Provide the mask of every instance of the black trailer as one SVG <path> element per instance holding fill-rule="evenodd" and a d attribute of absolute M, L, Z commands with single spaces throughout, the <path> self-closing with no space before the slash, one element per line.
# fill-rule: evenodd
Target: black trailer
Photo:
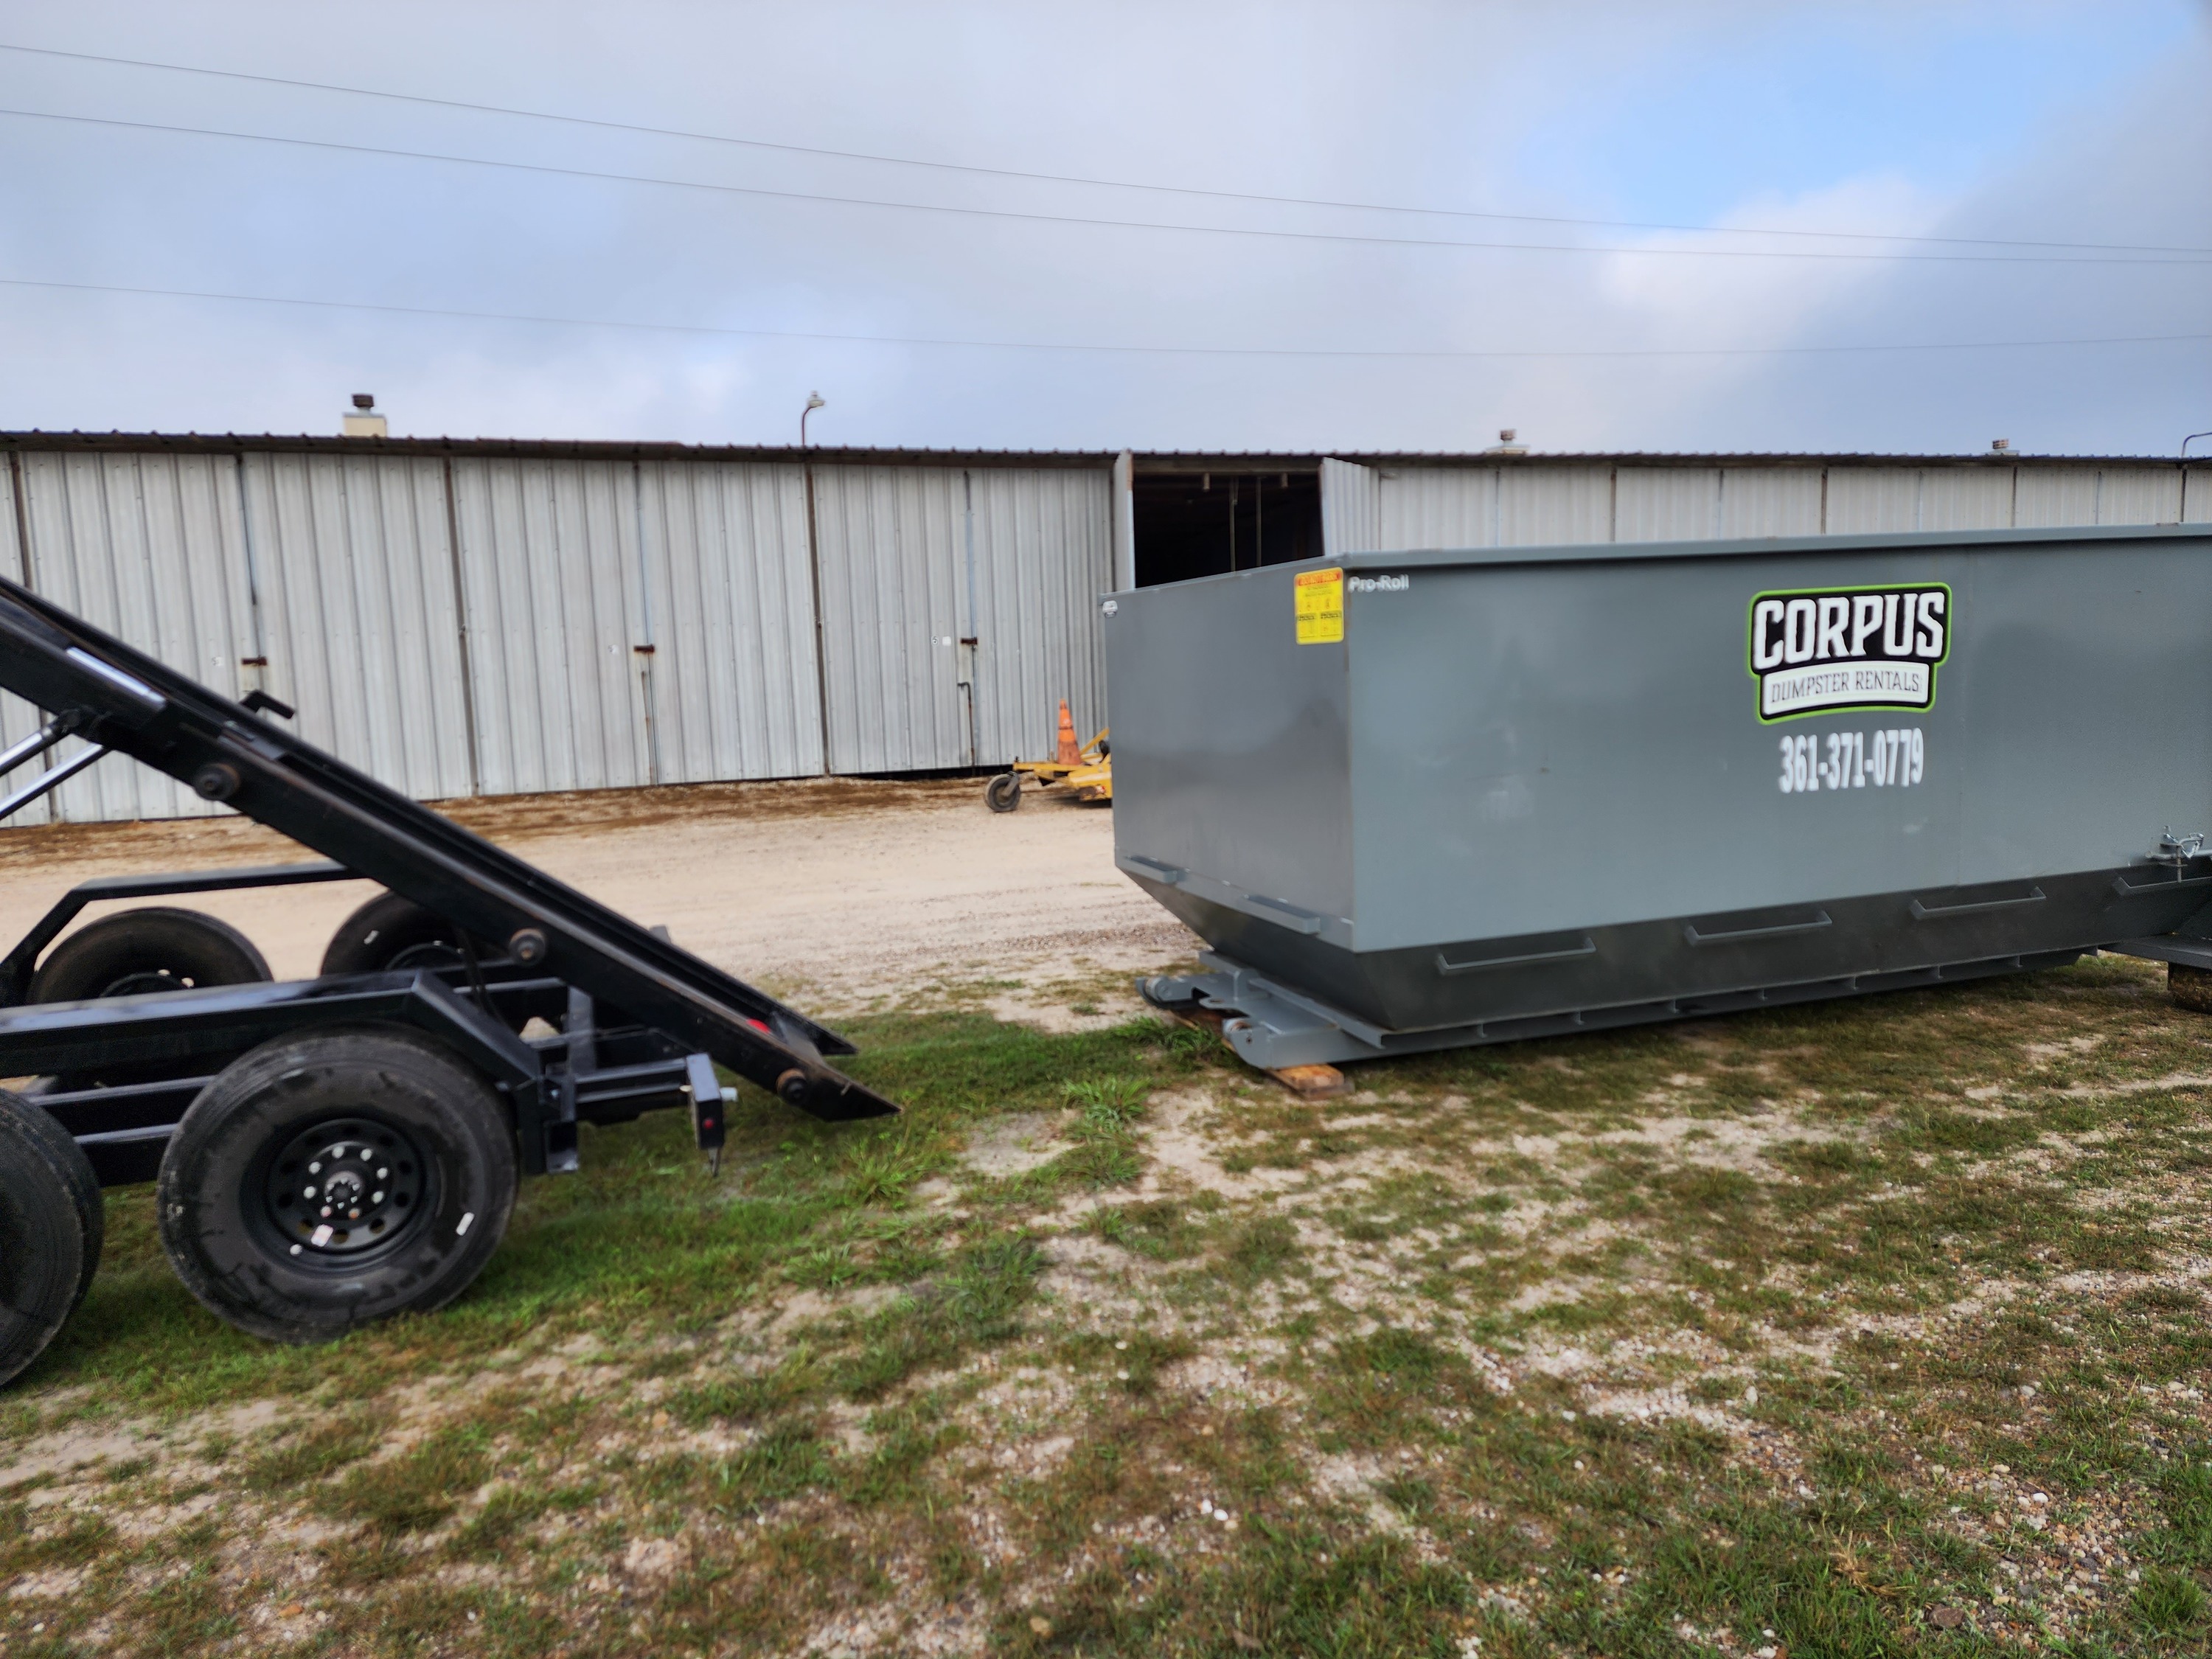
<path fill-rule="evenodd" d="M 0 580 L 0 686 L 46 712 L 42 729 L 0 755 L 0 779 L 75 738 L 84 745 L 0 800 L 1 820 L 112 751 L 159 769 L 324 856 L 283 866 L 88 882 L 69 893 L 0 962 L 0 1078 L 35 1078 L 24 1093 L 0 1092 L 0 1383 L 31 1364 L 82 1298 L 99 1261 L 103 1187 L 156 1179 L 160 1233 L 180 1278 L 204 1306 L 240 1328 L 276 1340 L 317 1341 L 390 1314 L 444 1305 L 471 1282 L 502 1237 L 520 1176 L 575 1170 L 580 1124 L 621 1122 L 663 1107 L 688 1109 L 702 1152 L 718 1153 L 731 1100 L 717 1066 L 827 1121 L 876 1117 L 898 1109 L 829 1063 L 854 1045 L 779 1002 L 287 732 L 291 710 L 261 692 L 234 703 L 7 581 Z M 88 903 L 363 878 L 385 888 L 341 926 L 314 980 L 276 983 L 251 941 L 212 916 L 163 904 L 122 911 L 62 935 Z"/>

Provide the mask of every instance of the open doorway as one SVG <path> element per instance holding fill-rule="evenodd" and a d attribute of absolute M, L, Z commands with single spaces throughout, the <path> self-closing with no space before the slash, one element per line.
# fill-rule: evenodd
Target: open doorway
<path fill-rule="evenodd" d="M 1316 557 L 1323 553 L 1318 464 L 1306 459 L 1292 464 L 1235 461 L 1218 466 L 1191 459 L 1149 465 L 1140 458 L 1133 469 L 1132 495 L 1135 582 L 1140 587 Z"/>

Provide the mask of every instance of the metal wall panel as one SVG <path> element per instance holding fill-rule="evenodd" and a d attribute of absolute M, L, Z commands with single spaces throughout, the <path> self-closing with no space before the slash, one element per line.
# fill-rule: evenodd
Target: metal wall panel
<path fill-rule="evenodd" d="M 1940 468 L 1922 470 L 1919 523 L 1913 527 L 1929 532 L 2001 529 L 2013 526 L 2017 469 L 2002 470 Z"/>
<path fill-rule="evenodd" d="M 1917 531 L 1920 526 L 1921 473 L 1919 469 L 1885 468 L 1837 469 L 1830 473 L 1826 526 L 1829 533 L 1897 532 Z"/>
<path fill-rule="evenodd" d="M 2179 470 L 2164 468 L 2105 468 L 2100 473 L 2097 523 L 2102 525 L 2145 525 L 2181 522 L 2182 481 Z"/>
<path fill-rule="evenodd" d="M 1380 473 L 1330 459 L 1322 464 L 1324 522 L 1331 554 L 1362 550 L 1337 524 L 1358 509 L 1352 489 L 1332 484 L 1361 472 L 1377 478 L 1377 545 L 1391 550 L 1891 532 L 2007 528 L 2017 521 L 2021 526 L 2177 522 L 2183 516 L 2182 479 L 2172 470 L 2156 467 L 2085 469 L 1836 466 L 1698 468 L 1618 467 L 1604 463 L 1539 467 L 1408 467 Z M 2192 487 L 2212 501 L 2212 481 Z"/>
<path fill-rule="evenodd" d="M 258 604 L 252 655 L 267 659 L 267 669 L 243 676 L 294 707 L 301 735 L 386 784 L 422 799 L 471 793 L 471 739 L 462 672 L 461 627 L 441 463 L 428 458 L 258 453 L 242 458 L 247 559 Z"/>
<path fill-rule="evenodd" d="M 86 620 L 228 696 L 241 694 L 240 658 L 253 654 L 235 459 L 222 454 L 32 453 L 21 456 L 25 507 L 38 592 Z M 204 816 L 222 811 L 167 776 L 118 757 L 100 762 L 56 792 L 57 817 L 70 821 Z"/>
<path fill-rule="evenodd" d="M 652 692 L 647 771 L 659 782 L 687 782 L 811 775 L 823 771 L 821 717 L 802 466 L 764 464 L 652 462 L 638 469 L 647 577 L 635 643 L 655 647 L 641 658 Z"/>
<path fill-rule="evenodd" d="M 1900 532 L 2006 528 L 2013 525 L 2014 469 L 1833 467 L 1829 471 L 1827 529 L 1829 533 Z M 2061 520 L 2087 524 L 2091 520 Z"/>
<path fill-rule="evenodd" d="M 651 781 L 636 627 L 641 605 L 638 486 L 633 465 L 620 462 L 469 459 L 453 462 L 453 481 L 468 634 L 481 787 L 493 794 L 638 786 Z"/>
<path fill-rule="evenodd" d="M 1621 467 L 1618 474 L 1616 538 L 1623 543 L 1709 538 L 1721 534 L 1722 474 L 1718 469 L 1669 469 Z"/>
<path fill-rule="evenodd" d="M 1611 466 L 1516 468 L 1499 472 L 1496 487 L 1497 545 L 1549 545 L 1607 542 L 1613 539 L 1613 477 Z"/>
<path fill-rule="evenodd" d="M 858 774 L 956 768 L 968 763 L 969 726 L 959 687 L 963 534 L 960 471 L 939 468 L 823 465 L 813 467 L 829 713 L 830 770 Z"/>
<path fill-rule="evenodd" d="M 2040 527 L 2096 524 L 2100 490 L 2098 473 L 2089 471 L 2061 472 L 2037 470 L 2026 472 L 2018 479 L 2014 507 L 2018 527 Z"/>
<path fill-rule="evenodd" d="M 1380 479 L 1373 468 L 1326 457 L 1320 465 L 1324 556 L 1335 557 L 1349 552 L 1379 550 L 1383 544 L 1381 539 Z"/>
<path fill-rule="evenodd" d="M 1409 467 L 1382 471 L 1379 493 L 1381 544 L 1384 550 L 1474 548 L 1497 545 L 1499 531 L 1499 480 L 1498 469 Z"/>
<path fill-rule="evenodd" d="M 2185 470 L 2185 498 L 2183 505 L 2182 521 L 2191 523 L 2212 523 L 2212 467 L 2193 466 Z"/>
<path fill-rule="evenodd" d="M 1759 538 L 1821 534 L 1825 495 L 1825 473 L 1820 470 L 1739 468 L 1724 471 L 1720 483 L 1719 536 L 1729 538 Z"/>
<path fill-rule="evenodd" d="M 974 637 L 972 674 L 975 724 L 970 764 L 994 765 L 1051 755 L 1056 736 L 1058 702 L 1066 698 L 1081 741 L 1109 723 L 1098 598 L 1112 587 L 1111 480 L 1104 472 L 978 469 L 957 474 L 961 515 L 961 638 Z M 974 552 L 972 587 L 966 569 L 970 545 Z"/>

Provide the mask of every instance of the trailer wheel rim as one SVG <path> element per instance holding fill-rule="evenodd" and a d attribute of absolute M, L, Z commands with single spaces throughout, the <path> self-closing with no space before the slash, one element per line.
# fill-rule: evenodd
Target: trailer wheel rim
<path fill-rule="evenodd" d="M 100 999 L 164 993 L 194 988 L 195 981 L 188 975 L 179 975 L 166 967 L 129 972 L 106 984 L 94 995 Z"/>
<path fill-rule="evenodd" d="M 425 1227 L 436 1209 L 436 1168 L 409 1133 L 376 1115 L 356 1115 L 325 1119 L 294 1133 L 259 1166 L 260 1218 L 266 1225 L 266 1241 L 295 1265 L 331 1264 L 352 1268 L 399 1249 Z"/>

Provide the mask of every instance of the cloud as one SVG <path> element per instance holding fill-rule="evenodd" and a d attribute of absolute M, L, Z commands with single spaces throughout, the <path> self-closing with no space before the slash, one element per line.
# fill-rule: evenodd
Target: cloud
<path fill-rule="evenodd" d="M 2212 422 L 2212 344 L 1880 356 L 1827 364 L 1763 363 L 1707 395 L 1692 418 L 1715 430 L 1753 432 L 1786 423 L 1814 447 L 1978 451 L 1999 435 L 2024 449 L 2059 453 L 2170 453 L 2182 432 Z M 2039 234 L 2069 240 L 2185 246 L 2212 246 L 2212 193 L 2191 186 L 2179 158 L 2212 149 L 2212 114 L 2201 93 L 2212 65 L 2212 43 L 2201 34 L 2180 52 L 2133 76 L 2100 101 L 2065 110 L 1975 189 L 1961 193 L 1930 227 L 1936 234 L 1970 237 Z M 2212 266 L 2037 267 L 1994 272 L 1975 268 L 1898 268 L 1830 300 L 1802 323 L 1808 337 L 2048 339 L 2208 332 L 2212 327 Z"/>
<path fill-rule="evenodd" d="M 2212 243 L 2212 201 L 2176 186 L 2172 156 L 2203 142 L 2204 31 L 2177 34 L 2178 3 L 2091 18 L 2056 6 L 1642 7 L 1134 5 L 1101 15 L 1007 6 L 439 8 L 399 0 L 362 21 L 246 3 L 192 19 L 137 0 L 94 0 L 17 26 L 46 43 L 884 154 L 1345 199 L 1820 228 L 1832 225 Z M 2174 331 L 2203 327 L 2203 269 L 2112 273 L 1464 251 L 1177 234 L 875 209 L 0 117 L 0 275 L 485 311 L 858 334 L 1073 343 L 1533 351 Z M 1033 447 L 1459 448 L 1511 424 L 1546 447 L 1981 445 L 2001 421 L 2057 446 L 2142 447 L 2174 424 L 2194 390 L 2170 354 L 1866 360 L 1265 358 L 958 349 L 631 331 L 0 288 L 0 425 L 332 430 L 347 392 L 375 390 L 401 431 L 786 442 L 808 390 L 830 398 L 815 428 L 826 441 Z M 831 160 L 0 53 L 0 104 L 917 204 L 1293 229 L 1559 240 L 1565 228 L 1206 201 Z M 1699 239 L 1626 229 L 1583 234 L 1608 246 L 1674 249 Z"/>

